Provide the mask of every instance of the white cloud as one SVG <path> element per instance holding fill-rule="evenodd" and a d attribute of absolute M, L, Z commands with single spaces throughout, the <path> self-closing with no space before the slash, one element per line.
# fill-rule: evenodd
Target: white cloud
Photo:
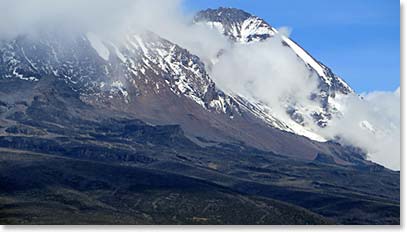
<path fill-rule="evenodd" d="M 395 170 L 400 170 L 400 93 L 398 88 L 395 92 L 376 92 L 366 93 L 361 95 L 362 99 L 356 96 L 349 96 L 342 99 L 340 103 L 343 106 L 342 115 L 333 119 L 327 128 L 320 130 L 321 133 L 330 138 L 341 137 L 340 141 L 345 144 L 350 144 L 361 148 L 368 153 L 368 159 Z"/>
<path fill-rule="evenodd" d="M 314 73 L 312 73 L 289 47 L 283 46 L 279 35 L 262 42 L 246 44 L 235 44 L 234 47 L 226 51 L 212 68 L 211 75 L 220 88 L 232 93 L 238 94 L 250 99 L 258 100 L 265 103 L 272 108 L 274 113 L 280 117 L 289 117 L 286 113 L 286 104 L 307 105 L 315 104 L 310 101 L 310 96 L 317 88 L 317 79 Z"/>
<path fill-rule="evenodd" d="M 52 0 L 0 0 L 0 9 L 2 9 L 2 19 L 0 22 L 0 32 L 3 37 L 14 37 L 21 34 L 34 34 L 45 30 L 57 28 L 61 30 L 65 30 L 71 32 L 90 29 L 99 30 L 106 28 L 112 29 L 111 25 L 117 25 L 122 22 L 123 16 L 128 14 L 129 8 L 122 7 L 129 2 L 125 0 L 111 1 L 67 0 L 56 1 Z"/>
<path fill-rule="evenodd" d="M 181 10 L 181 0 L 117 0 L 113 1 L 109 0 L 57 0 L 0 0 L 0 9 L 3 9 L 0 24 L 0 37 L 8 39 L 20 35 L 25 34 L 36 35 L 40 32 L 57 29 L 60 32 L 71 34 L 92 32 L 109 39 L 121 39 L 124 33 L 128 33 L 131 31 L 139 32 L 147 29 L 156 33 L 161 36 L 190 50 L 194 53 L 203 57 L 213 57 L 223 47 L 227 46 L 227 42 L 225 38 L 215 31 L 201 25 L 193 25 L 191 16 L 183 14 Z"/>

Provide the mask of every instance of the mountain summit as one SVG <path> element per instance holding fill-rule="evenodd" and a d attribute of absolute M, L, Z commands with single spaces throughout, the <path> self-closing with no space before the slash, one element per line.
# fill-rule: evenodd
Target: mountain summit
<path fill-rule="evenodd" d="M 260 18 L 252 15 L 242 10 L 234 8 L 224 8 L 222 7 L 217 9 L 209 9 L 198 12 L 194 19 L 195 22 L 200 22 L 204 21 L 209 23 L 212 26 L 217 28 L 221 32 L 232 40 L 238 42 L 243 42 L 245 43 L 255 41 L 260 41 L 269 38 L 274 35 L 277 31 L 273 28 L 266 22 Z"/>

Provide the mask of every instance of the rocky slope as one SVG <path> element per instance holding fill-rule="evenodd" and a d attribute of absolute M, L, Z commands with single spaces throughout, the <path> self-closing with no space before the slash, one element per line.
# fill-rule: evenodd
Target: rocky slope
<path fill-rule="evenodd" d="M 1 106 L 0 166 L 1 206 L 0 221 L 7 224 L 57 224 L 108 223 L 131 224 L 275 224 L 399 224 L 399 172 L 395 172 L 374 164 L 362 162 L 362 157 L 353 160 L 353 165 L 339 165 L 328 155 L 319 152 L 313 161 L 263 151 L 246 146 L 226 143 L 208 144 L 201 146 L 187 138 L 179 125 L 154 126 L 134 118 L 133 114 L 95 107 L 82 101 L 79 93 L 74 91 L 61 80 L 49 77 L 36 82 L 34 92 L 26 81 L 0 82 Z M 358 156 L 349 149 L 349 155 Z M 19 99 L 12 103 L 10 99 Z"/>

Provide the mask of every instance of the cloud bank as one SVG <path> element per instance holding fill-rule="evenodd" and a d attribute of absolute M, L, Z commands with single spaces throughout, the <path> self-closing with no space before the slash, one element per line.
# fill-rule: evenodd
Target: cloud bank
<path fill-rule="evenodd" d="M 87 0 L 0 0 L 0 9 L 3 9 L 0 24 L 0 39 L 10 39 L 22 34 L 36 35 L 39 33 L 56 30 L 63 33 L 70 34 L 91 32 L 110 40 L 115 39 L 120 39 L 131 31 L 134 32 L 141 32 L 147 30 L 151 31 L 190 50 L 192 52 L 203 57 L 213 57 L 220 49 L 228 46 L 227 40 L 217 32 L 206 27 L 192 23 L 192 15 L 184 14 L 181 9 L 181 0 Z"/>
<path fill-rule="evenodd" d="M 367 153 L 369 159 L 394 170 L 400 170 L 400 157 L 401 153 L 400 144 L 400 88 L 393 92 L 374 92 L 361 94 L 361 98 L 357 96 L 349 96 L 341 99 L 340 103 L 343 107 L 341 110 L 343 114 L 334 118 L 325 129 L 320 130 L 320 133 L 330 138 L 339 138 L 340 142 L 360 147 Z"/>

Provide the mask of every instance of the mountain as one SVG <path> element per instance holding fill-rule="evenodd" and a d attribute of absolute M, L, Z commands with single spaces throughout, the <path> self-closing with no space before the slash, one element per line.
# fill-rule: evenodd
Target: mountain
<path fill-rule="evenodd" d="M 152 223 L 277 224 L 330 224 L 334 223 L 361 224 L 399 224 L 399 174 L 365 159 L 365 154 L 357 148 L 343 146 L 336 142 L 314 139 L 314 134 L 307 126 L 295 121 L 297 116 L 309 117 L 296 108 L 289 111 L 294 121 L 284 121 L 274 115 L 267 105 L 240 95 L 226 92 L 218 87 L 211 77 L 208 67 L 197 55 L 151 31 L 127 33 L 118 40 L 104 38 L 92 32 L 70 35 L 47 31 L 34 36 L 24 35 L 0 42 L 0 174 L 0 184 L 5 190 L 1 196 L 4 203 L 0 221 L 7 223 L 125 223 L 148 224 Z M 206 23 L 218 29 L 236 43 L 254 43 L 275 36 L 276 30 L 259 18 L 236 9 L 222 8 L 198 12 L 194 23 Z M 335 111 L 334 99 L 339 95 L 354 94 L 353 90 L 328 68 L 316 60 L 289 38 L 284 38 L 285 46 L 291 47 L 319 79 L 319 92 L 314 100 L 320 110 L 311 115 L 317 125 L 322 127 Z M 73 211 L 83 215 L 97 215 L 92 221 L 70 217 Z M 228 213 L 214 204 L 229 205 L 233 203 Z M 174 199 L 174 205 L 163 206 L 169 199 Z M 243 216 L 232 217 L 230 213 L 238 209 L 235 213 Z M 56 209 L 58 213 L 50 216 L 49 211 Z M 44 194 L 48 194 L 52 202 L 48 203 Z M 171 216 L 172 209 L 180 211 Z M 253 209 L 256 216 L 249 217 Z M 30 210 L 21 212 L 27 206 Z M 284 215 L 284 221 L 277 215 Z M 128 217 L 134 213 L 136 218 Z"/>
<path fill-rule="evenodd" d="M 219 90 L 209 76 L 202 61 L 196 56 L 184 49 L 150 32 L 141 35 L 129 33 L 123 42 L 102 41 L 98 36 L 92 33 L 73 38 L 64 38 L 57 34 L 44 34 L 41 40 L 23 36 L 2 45 L 2 79 L 9 81 L 14 79 L 25 80 L 33 87 L 47 76 L 53 76 L 62 81 L 79 95 L 83 102 L 102 108 L 114 109 L 153 124 L 177 124 L 181 126 L 189 138 L 200 143 L 207 140 L 210 144 L 221 142 L 244 144 L 303 159 L 313 160 L 318 152 L 335 157 L 338 162 L 346 163 L 355 158 L 344 150 L 341 155 L 337 154 L 341 147 L 331 143 L 319 143 L 280 129 L 289 127 L 264 111 L 261 105 L 254 104 L 240 96 L 230 96 Z M 298 146 L 288 146 L 288 144 L 298 144 Z"/>

